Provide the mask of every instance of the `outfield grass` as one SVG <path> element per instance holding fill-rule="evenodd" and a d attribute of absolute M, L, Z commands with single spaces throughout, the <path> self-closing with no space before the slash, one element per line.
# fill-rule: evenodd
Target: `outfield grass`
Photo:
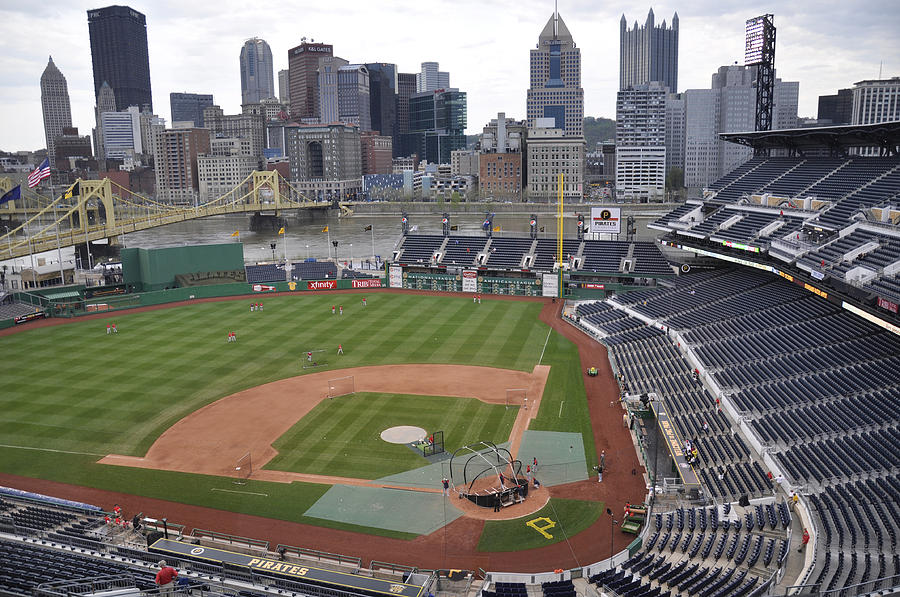
<path fill-rule="evenodd" d="M 530 371 L 538 359 L 547 328 L 538 321 L 539 303 L 486 301 L 478 307 L 464 298 L 368 294 L 368 308 L 360 306 L 360 294 L 269 297 L 262 312 L 248 313 L 249 301 L 216 302 L 143 313 L 110 315 L 120 333 L 106 336 L 106 320 L 79 321 L 64 326 L 36 329 L 2 338 L 3 354 L 16 356 L 15 365 L 0 371 L 0 443 L 100 454 L 113 453 L 141 456 L 165 429 L 203 405 L 240 390 L 302 373 L 300 356 L 308 350 L 324 350 L 316 355 L 329 361 L 326 369 L 394 363 L 442 363 L 491 366 Z M 331 315 L 331 304 L 344 302 L 344 315 Z M 226 344 L 227 331 L 237 332 L 237 344 Z M 334 354 L 338 343 L 344 344 L 344 355 L 339 361 Z"/>
<path fill-rule="evenodd" d="M 430 432 L 444 430 L 445 451 L 449 452 L 476 441 L 487 440 L 499 444 L 508 440 L 518 409 L 483 403 L 477 399 L 360 392 L 356 394 L 322 402 L 273 444 L 280 453 L 264 467 L 279 470 L 356 478 L 375 479 L 429 464 L 428 460 L 405 445 L 387 443 L 379 437 L 382 430 L 399 425 L 418 426 Z"/>
<path fill-rule="evenodd" d="M 547 505 L 537 512 L 514 520 L 486 521 L 478 545 L 478 550 L 484 552 L 507 551 L 521 551 L 555 544 L 575 535 L 591 526 L 604 511 L 604 502 L 599 502 L 551 498 Z M 528 521 L 534 521 L 535 526 L 544 530 L 550 539 L 533 527 L 528 525 Z M 552 527 L 546 520 L 535 519 L 548 519 L 554 523 Z"/>

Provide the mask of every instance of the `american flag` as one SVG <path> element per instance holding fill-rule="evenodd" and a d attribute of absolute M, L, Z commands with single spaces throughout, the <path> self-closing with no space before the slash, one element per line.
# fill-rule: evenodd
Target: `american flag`
<path fill-rule="evenodd" d="M 33 171 L 29 175 L 27 180 L 29 188 L 32 188 L 38 185 L 42 180 L 51 176 L 50 164 L 48 158 L 45 158 L 43 162 Z"/>

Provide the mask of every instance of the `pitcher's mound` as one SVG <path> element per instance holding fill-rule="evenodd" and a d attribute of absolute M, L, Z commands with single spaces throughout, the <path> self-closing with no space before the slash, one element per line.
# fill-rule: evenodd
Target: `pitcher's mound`
<path fill-rule="evenodd" d="M 418 441 L 424 438 L 426 434 L 425 430 L 419 427 L 411 426 L 396 426 L 384 430 L 380 435 L 381 439 L 389 443 L 400 444 L 406 444 Z"/>

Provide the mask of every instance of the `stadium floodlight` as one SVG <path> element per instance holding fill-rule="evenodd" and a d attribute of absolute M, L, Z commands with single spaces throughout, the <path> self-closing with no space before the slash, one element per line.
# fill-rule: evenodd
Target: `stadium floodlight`
<path fill-rule="evenodd" d="M 746 21 L 745 55 L 744 64 L 748 66 L 758 64 L 762 61 L 764 40 L 765 24 L 765 16 L 759 16 Z"/>

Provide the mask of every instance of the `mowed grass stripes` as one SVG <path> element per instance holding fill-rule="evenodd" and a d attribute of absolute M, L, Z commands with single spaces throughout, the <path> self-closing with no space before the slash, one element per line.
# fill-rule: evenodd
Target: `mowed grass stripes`
<path fill-rule="evenodd" d="M 155 439 L 178 419 L 223 396 L 270 381 L 302 374 L 303 354 L 312 349 L 325 369 L 396 363 L 444 363 L 488 366 L 530 371 L 537 362 L 548 329 L 538 321 L 539 303 L 487 300 L 476 306 L 467 298 L 368 293 L 368 307 L 361 306 L 362 294 L 259 297 L 266 306 L 262 312 L 249 312 L 250 299 L 193 305 L 142 313 L 117 313 L 104 320 L 85 320 L 58 327 L 35 329 L 0 339 L 7 365 L 0 373 L 0 443 L 15 446 L 42 447 L 83 453 L 143 455 Z M 106 321 L 116 322 L 119 334 L 106 335 Z M 331 305 L 344 306 L 344 315 L 331 315 Z M 238 343 L 225 343 L 229 330 L 237 333 Z M 345 355 L 336 356 L 337 344 L 343 344 Z"/>
<path fill-rule="evenodd" d="M 421 427 L 429 433 L 444 430 L 445 451 L 451 452 L 462 446 L 486 439 L 498 444 L 507 441 L 519 408 L 485 404 L 477 399 L 394 394 L 358 393 L 321 402 L 273 445 L 280 453 L 265 468 L 289 471 L 356 478 L 373 479 L 398 473 L 429 464 L 428 460 L 405 445 L 392 444 L 380 439 L 380 433 L 389 427 L 404 425 Z"/>

